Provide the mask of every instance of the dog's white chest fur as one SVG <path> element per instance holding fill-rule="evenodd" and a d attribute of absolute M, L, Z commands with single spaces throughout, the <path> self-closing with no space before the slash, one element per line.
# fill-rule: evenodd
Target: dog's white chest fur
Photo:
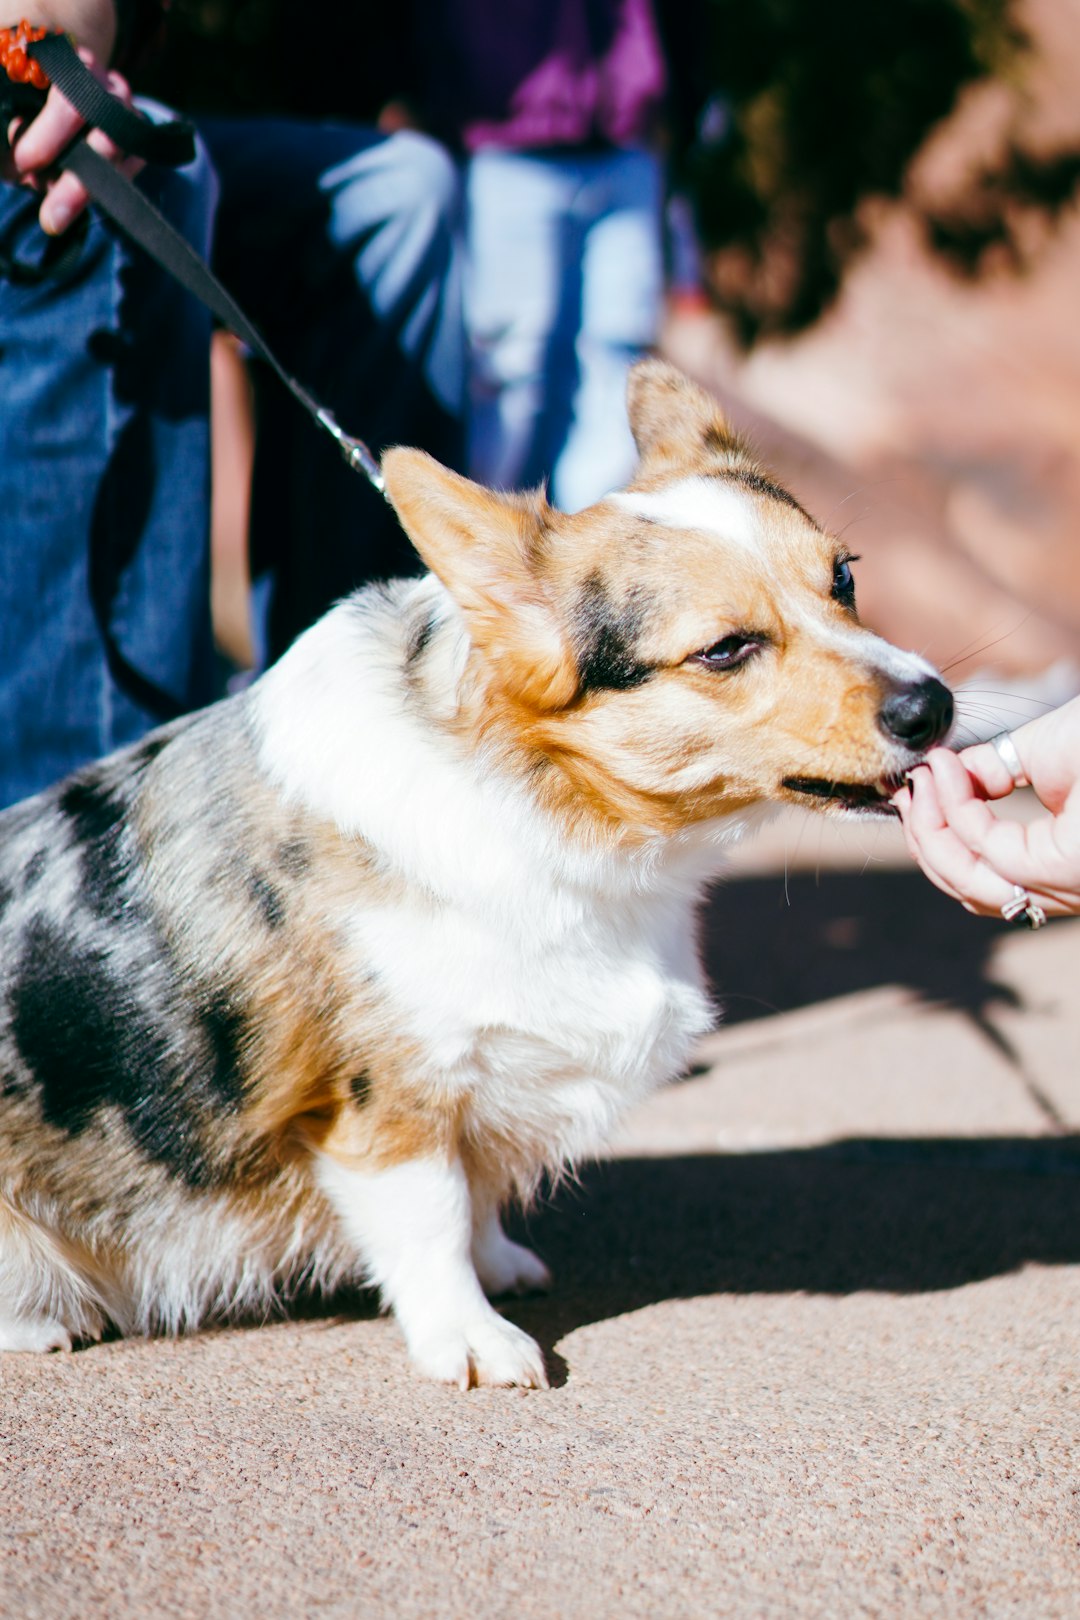
<path fill-rule="evenodd" d="M 485 1111 L 539 1121 L 547 1113 L 560 1154 L 573 1157 L 597 1148 L 620 1110 L 678 1070 L 693 1039 L 708 1027 L 710 1016 L 692 947 L 693 920 L 686 905 L 666 907 L 658 918 L 648 904 L 609 906 L 600 916 L 562 904 L 563 917 L 553 919 L 552 896 L 541 896 L 523 891 L 519 916 L 511 920 L 425 903 L 363 910 L 351 922 L 359 972 L 375 971 L 401 1026 L 424 1054 L 425 1068 L 445 1086 L 462 1085 Z"/>
<path fill-rule="evenodd" d="M 421 1078 L 445 1090 L 464 1087 L 484 1115 L 546 1137 L 552 1157 L 576 1157 L 597 1147 L 622 1109 L 676 1071 L 711 1019 L 695 953 L 693 909 L 700 888 L 702 859 L 634 864 L 624 851 L 574 849 L 521 785 L 502 777 L 484 758 L 469 760 L 416 713 L 402 680 L 402 618 L 420 602 L 443 614 L 450 610 L 434 581 L 400 587 L 394 607 L 339 608 L 304 638 L 260 685 L 256 717 L 263 765 L 285 794 L 359 839 L 403 886 L 391 900 L 359 903 L 341 917 L 358 982 L 375 980 L 402 1034 L 420 1054 Z M 448 690 L 456 677 L 451 641 L 445 674 Z M 321 714 L 333 714 L 333 736 L 321 734 Z M 340 694 L 327 704 L 327 682 Z"/>

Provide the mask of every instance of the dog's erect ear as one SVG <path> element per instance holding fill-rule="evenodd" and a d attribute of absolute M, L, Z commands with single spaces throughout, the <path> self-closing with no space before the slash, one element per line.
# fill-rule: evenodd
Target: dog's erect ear
<path fill-rule="evenodd" d="M 628 384 L 628 416 L 644 473 L 700 462 L 702 454 L 724 454 L 728 447 L 736 448 L 736 441 L 715 398 L 668 363 L 652 359 L 639 362 L 630 372 Z"/>
<path fill-rule="evenodd" d="M 547 507 L 541 495 L 497 495 L 448 470 L 422 451 L 396 447 L 384 453 L 381 464 L 388 495 L 405 530 L 427 567 L 441 580 L 463 611 L 473 643 L 487 654 L 495 678 L 505 691 L 540 709 L 551 710 L 569 702 L 577 689 L 576 661 L 545 587 L 541 572 Z"/>

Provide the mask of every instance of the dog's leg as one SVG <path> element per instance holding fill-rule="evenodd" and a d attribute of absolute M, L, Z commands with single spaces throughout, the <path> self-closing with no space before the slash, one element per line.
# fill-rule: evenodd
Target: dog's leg
<path fill-rule="evenodd" d="M 472 1259 L 484 1291 L 490 1296 L 544 1292 L 551 1288 L 551 1273 L 539 1256 L 529 1249 L 512 1241 L 503 1230 L 497 1204 L 485 1204 L 473 1190 L 474 1222 L 472 1245 Z"/>
<path fill-rule="evenodd" d="M 548 1387 L 541 1350 L 527 1334 L 500 1316 L 486 1300 L 471 1257 L 472 1211 L 467 1176 L 459 1160 L 435 1157 L 412 1160 L 382 1171 L 366 1172 L 351 1168 L 324 1153 L 318 1156 L 318 1179 L 363 1257 L 371 1277 L 398 1318 L 414 1363 L 428 1376 L 467 1389 L 470 1385 Z"/>
<path fill-rule="evenodd" d="M 33 1222 L 0 1199 L 0 1351 L 70 1351 L 76 1338 L 101 1338 L 104 1320 L 60 1244 Z"/>

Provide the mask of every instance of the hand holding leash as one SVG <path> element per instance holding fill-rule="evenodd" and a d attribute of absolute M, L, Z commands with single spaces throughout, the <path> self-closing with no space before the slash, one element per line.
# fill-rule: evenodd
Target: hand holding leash
<path fill-rule="evenodd" d="M 50 84 L 41 65 L 25 47 L 47 38 L 47 31 L 21 23 L 17 29 L 0 30 L 0 63 L 13 81 L 45 96 L 35 114 L 28 95 L 23 98 L 28 113 L 11 119 L 6 132 L 10 153 L 3 162 L 4 177 L 46 192 L 38 219 L 45 233 L 56 236 L 62 234 L 86 208 L 90 194 L 73 171 L 55 172 L 54 166 L 86 128 L 86 120 L 56 84 Z M 79 47 L 76 54 L 87 70 L 109 95 L 133 111 L 131 89 L 121 74 L 102 67 L 91 50 Z M 85 136 L 86 143 L 131 178 L 143 166 L 141 158 L 128 156 L 103 130 L 91 128 Z"/>
<path fill-rule="evenodd" d="M 378 461 L 364 441 L 343 431 L 332 414 L 282 364 L 264 338 L 194 248 L 129 180 L 144 161 L 177 166 L 194 157 L 194 129 L 182 118 L 156 124 L 136 111 L 127 82 L 118 74 L 101 69 L 91 51 L 77 51 L 68 36 L 22 23 L 15 29 L 0 30 L 0 113 L 15 114 L 7 129 L 15 175 L 48 187 L 40 218 L 43 228 L 55 236 L 66 229 L 92 199 L 128 236 L 209 308 L 221 323 L 269 365 L 318 427 L 333 438 L 349 468 L 362 474 L 381 495 L 386 492 Z M 34 120 L 23 134 L 22 117 L 28 110 Z"/>
<path fill-rule="evenodd" d="M 1080 697 L 1010 733 L 954 754 L 938 748 L 909 776 L 909 785 L 894 797 L 910 853 L 933 883 L 977 915 L 998 915 L 1036 929 L 1050 916 L 1080 915 Z M 1047 813 L 1027 825 L 995 816 L 989 802 L 1007 797 L 1016 786 L 1030 784 Z"/>

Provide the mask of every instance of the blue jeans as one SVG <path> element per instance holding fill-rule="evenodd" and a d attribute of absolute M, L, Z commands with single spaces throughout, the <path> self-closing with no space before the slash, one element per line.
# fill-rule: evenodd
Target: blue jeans
<path fill-rule="evenodd" d="M 58 276 L 35 282 L 0 278 L 0 805 L 27 796 L 86 760 L 136 739 L 160 717 L 118 679 L 92 603 L 91 566 L 115 647 L 122 658 L 185 707 L 196 707 L 212 697 L 212 647 L 209 621 L 206 536 L 209 481 L 208 314 L 95 217 L 81 250 Z M 143 183 L 163 210 L 204 252 L 208 247 L 216 187 L 204 150 L 185 171 L 145 171 Z M 0 232 L 6 250 L 31 261 L 43 246 L 34 200 L 23 190 L 0 185 Z"/>
<path fill-rule="evenodd" d="M 639 150 L 544 153 L 482 150 L 469 160 L 466 178 L 468 262 L 465 312 L 470 343 L 469 471 L 481 481 L 503 489 L 549 482 L 552 499 L 563 510 L 576 511 L 628 480 L 636 460 L 625 409 L 626 378 L 633 361 L 656 340 L 662 294 L 661 167 L 655 155 Z"/>
<path fill-rule="evenodd" d="M 197 707 L 214 697 L 216 673 L 208 609 L 209 429 L 209 316 L 165 274 L 95 216 L 81 250 L 57 277 L 36 282 L 0 275 L 0 804 L 13 803 L 88 760 L 134 740 L 162 717 L 152 687 L 180 708 Z M 375 448 L 397 439 L 425 442 L 452 460 L 463 365 L 454 228 L 457 197 L 454 168 L 439 148 L 415 135 L 381 138 L 368 131 L 279 123 L 213 125 L 193 164 L 180 172 L 144 170 L 140 182 L 200 251 L 208 251 L 216 212 L 222 274 L 297 374 Z M 344 589 L 413 561 L 390 514 L 275 382 L 261 422 L 254 509 L 269 515 L 268 555 L 284 578 L 275 651 Z M 33 260 L 43 242 L 28 193 L 0 184 L 0 250 Z"/>

